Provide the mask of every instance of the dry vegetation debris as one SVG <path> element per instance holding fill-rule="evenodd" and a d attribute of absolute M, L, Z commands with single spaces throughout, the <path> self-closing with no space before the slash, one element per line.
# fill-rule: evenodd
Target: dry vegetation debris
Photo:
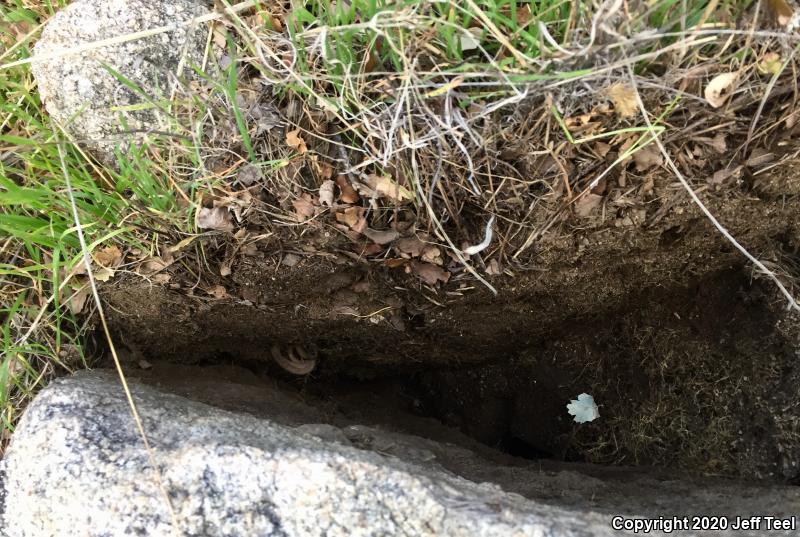
<path fill-rule="evenodd" d="M 538 25 L 539 36 L 551 46 L 536 49 L 497 30 L 483 9 L 457 8 L 469 20 L 464 29 L 442 21 L 434 5 L 397 6 L 370 14 L 358 3 L 348 12 L 349 24 L 332 24 L 322 6 L 306 24 L 298 24 L 297 13 L 280 8 L 239 11 L 217 22 L 210 54 L 235 74 L 235 94 L 225 95 L 208 90 L 210 106 L 200 122 L 201 152 L 206 187 L 200 186 L 199 228 L 230 231 L 254 225 L 285 245 L 297 241 L 411 271 L 426 284 L 525 269 L 535 262 L 544 236 L 578 227 L 624 226 L 653 227 L 673 208 L 686 203 L 652 137 L 658 134 L 697 194 L 708 195 L 741 183 L 743 172 L 755 176 L 761 170 L 752 164 L 766 148 L 784 147 L 773 157 L 780 162 L 797 158 L 797 147 L 785 143 L 797 121 L 795 59 L 798 35 L 788 30 L 782 4 L 757 12 L 750 5 L 733 25 L 733 11 L 702 12 L 703 21 L 714 15 L 716 22 L 688 29 L 679 15 L 657 29 L 645 24 L 655 16 L 645 4 L 604 3 L 568 12 L 565 27 L 535 21 L 528 5 L 517 6 L 515 25 L 528 30 Z M 241 201 L 241 192 L 247 192 L 247 217 L 233 219 L 218 199 Z M 437 250 L 439 255 L 399 248 L 398 241 L 417 240 Z M 655 132 L 642 120 L 636 94 L 642 97 Z M 451 56 L 446 30 L 456 36 L 461 49 Z M 466 251 L 492 233 L 492 243 L 479 252 Z M 627 65 L 636 66 L 635 85 L 626 79 Z M 349 65 L 340 60 L 344 50 L 351 56 Z M 565 33 L 555 42 L 553 31 Z"/>
<path fill-rule="evenodd" d="M 153 133 L 147 146 L 120 156 L 120 170 L 105 169 L 73 147 L 68 166 L 86 195 L 79 214 L 99 224 L 89 231 L 94 250 L 94 274 L 111 283 L 126 271 L 202 300 L 232 300 L 228 279 L 243 260 L 264 252 L 281 258 L 277 270 L 295 267 L 306 257 L 365 262 L 402 275 L 438 304 L 447 299 L 441 288 L 486 283 L 545 265 L 550 247 L 565 237 L 611 227 L 651 231 L 690 203 L 653 138 L 657 135 L 676 167 L 703 200 L 755 195 L 774 198 L 800 193 L 796 177 L 778 182 L 774 173 L 798 161 L 797 15 L 786 0 L 699 3 L 622 1 L 513 3 L 484 1 L 387 3 L 354 1 L 349 3 L 311 2 L 305 4 L 245 2 L 219 11 L 212 22 L 203 64 L 191 66 L 197 76 L 183 78 L 169 108 L 176 129 L 169 137 Z M 27 71 L 16 70 L 19 82 L 6 87 L 2 119 L 4 208 L 22 206 L 25 218 L 44 218 L 35 237 L 17 213 L 2 221 L 7 233 L 4 283 L 5 347 L 14 360 L 4 359 L 0 375 L 26 379 L 2 394 L 7 432 L 24 400 L 57 368 L 67 370 L 81 364 L 82 354 L 74 338 L 62 339 L 62 332 L 82 333 L 85 317 L 62 319 L 61 304 L 74 314 L 88 311 L 88 289 L 74 241 L 59 251 L 61 237 L 72 238 L 69 208 L 56 202 L 64 191 L 59 184 L 39 206 L 26 197 L 46 182 L 52 185 L 59 169 L 47 140 L 61 136 L 44 121 Z M 4 20 L 2 62 L 25 60 L 26 48 L 49 13 L 41 3 L 21 2 L 34 16 Z M 799 269 L 778 255 L 764 262 L 789 287 Z M 25 346 L 32 333 L 42 345 Z M 24 101 L 26 116 L 11 104 Z"/>

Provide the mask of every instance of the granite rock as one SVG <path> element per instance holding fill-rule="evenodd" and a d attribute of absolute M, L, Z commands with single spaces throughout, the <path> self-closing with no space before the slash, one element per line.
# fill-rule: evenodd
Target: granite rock
<path fill-rule="evenodd" d="M 0 470 L 6 474 L 3 522 L 10 537 L 57 535 L 196 535 L 355 536 L 359 535 L 468 536 L 544 536 L 611 535 L 606 518 L 590 512 L 580 513 L 524 499 L 491 484 L 476 484 L 423 461 L 427 458 L 412 452 L 408 462 L 397 458 L 407 452 L 395 439 L 388 443 L 401 448 L 381 453 L 348 445 L 370 431 L 348 429 L 343 437 L 328 427 L 290 427 L 248 415 L 233 413 L 134 383 L 133 391 L 151 449 L 148 453 L 136 428 L 119 381 L 109 373 L 85 372 L 57 381 L 39 394 L 22 418 Z"/>
<path fill-rule="evenodd" d="M 64 8 L 49 20 L 33 52 L 40 58 L 32 63 L 32 70 L 48 113 L 75 138 L 108 164 L 115 161 L 114 150 L 118 145 L 123 152 L 133 143 L 141 143 L 149 132 L 169 130 L 170 118 L 158 104 L 160 100 L 169 98 L 179 79 L 191 72 L 189 65 L 201 65 L 208 29 L 207 24 L 186 24 L 191 20 L 208 12 L 207 3 L 201 0 L 77 0 Z M 112 38 L 120 38 L 122 42 L 64 55 L 52 56 L 66 50 Z M 137 39 L 125 40 L 125 36 L 170 25 L 170 30 Z"/>

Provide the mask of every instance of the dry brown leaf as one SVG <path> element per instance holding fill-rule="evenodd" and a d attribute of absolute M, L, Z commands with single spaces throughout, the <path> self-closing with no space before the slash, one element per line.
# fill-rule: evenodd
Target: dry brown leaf
<path fill-rule="evenodd" d="M 708 182 L 713 185 L 719 185 L 723 183 L 728 179 L 732 177 L 738 177 L 743 167 L 744 166 L 740 165 L 732 168 L 724 168 L 716 171 L 713 175 Z"/>
<path fill-rule="evenodd" d="M 384 263 L 387 267 L 392 268 L 396 268 L 407 265 L 408 261 L 408 260 L 400 258 L 397 258 L 393 259 L 387 259 Z"/>
<path fill-rule="evenodd" d="M 340 199 L 343 203 L 356 203 L 360 198 L 356 191 L 349 182 L 345 176 L 339 175 L 336 179 L 336 184 L 338 185 L 341 192 Z"/>
<path fill-rule="evenodd" d="M 171 263 L 165 261 L 159 257 L 154 257 L 148 259 L 142 263 L 140 270 L 143 275 L 149 275 L 154 274 L 168 267 Z"/>
<path fill-rule="evenodd" d="M 767 0 L 767 5 L 769 6 L 769 10 L 777 24 L 781 26 L 787 26 L 792 20 L 794 16 L 794 10 L 786 0 Z"/>
<path fill-rule="evenodd" d="M 214 30 L 212 36 L 213 41 L 216 46 L 224 51 L 227 47 L 227 40 L 226 33 L 223 26 L 219 25 L 214 27 Z"/>
<path fill-rule="evenodd" d="M 85 307 L 87 300 L 91 293 L 91 289 L 88 283 L 73 292 L 67 299 L 66 303 L 71 313 L 76 314 L 80 313 Z"/>
<path fill-rule="evenodd" d="M 408 238 L 404 238 L 399 240 L 395 246 L 395 249 L 402 254 L 405 254 L 411 257 L 419 257 L 425 247 L 425 243 L 416 237 L 412 237 Z"/>
<path fill-rule="evenodd" d="M 286 137 L 286 144 L 290 147 L 297 150 L 301 154 L 307 153 L 307 147 L 305 142 L 303 138 L 299 135 L 300 128 L 287 132 Z"/>
<path fill-rule="evenodd" d="M 22 41 L 31 29 L 31 25 L 28 21 L 8 22 L 2 21 L 4 22 L 0 22 L 0 43 L 11 47 L 15 42 Z"/>
<path fill-rule="evenodd" d="M 107 282 L 115 275 L 115 271 L 113 269 L 106 267 L 102 267 L 94 271 L 93 275 L 96 280 L 102 282 Z"/>
<path fill-rule="evenodd" d="M 638 106 L 635 89 L 626 84 L 620 83 L 616 83 L 603 90 L 604 95 L 613 102 L 616 113 L 622 118 L 629 118 L 635 116 L 638 111 Z"/>
<path fill-rule="evenodd" d="M 434 285 L 439 282 L 446 283 L 449 281 L 451 274 L 437 265 L 423 262 L 413 261 L 411 265 L 411 270 L 417 275 L 426 283 L 430 285 Z"/>
<path fill-rule="evenodd" d="M 330 180 L 333 176 L 334 170 L 332 166 L 326 162 L 314 161 L 313 164 L 317 170 L 318 176 L 324 180 Z"/>
<path fill-rule="evenodd" d="M 386 248 L 376 243 L 368 243 L 366 244 L 356 245 L 353 249 L 353 251 L 359 254 L 359 258 L 366 256 L 370 256 L 375 255 L 382 252 Z"/>
<path fill-rule="evenodd" d="M 603 124 L 599 121 L 594 121 L 595 117 L 595 113 L 593 112 L 570 117 L 564 119 L 564 122 L 570 132 L 574 135 L 589 135 L 598 130 Z"/>
<path fill-rule="evenodd" d="M 71 272 L 74 275 L 86 275 L 88 272 L 87 267 L 85 261 L 82 256 L 81 259 L 77 262 L 75 266 Z"/>
<path fill-rule="evenodd" d="M 414 199 L 413 193 L 393 180 L 390 176 L 380 176 L 373 173 L 367 177 L 366 182 L 367 186 L 376 192 L 378 196 L 390 199 L 398 202 L 409 201 Z"/>
<path fill-rule="evenodd" d="M 361 207 L 349 207 L 336 213 L 336 220 L 345 224 L 351 229 L 360 233 L 364 231 L 367 227 L 366 219 L 364 216 L 365 208 Z"/>
<path fill-rule="evenodd" d="M 197 213 L 197 226 L 201 229 L 208 229 L 231 232 L 234 228 L 229 210 L 225 207 L 215 207 L 211 208 L 201 207 Z"/>
<path fill-rule="evenodd" d="M 594 150 L 596 154 L 600 157 L 604 157 L 608 154 L 611 149 L 611 145 L 603 142 L 595 142 L 594 146 Z"/>
<path fill-rule="evenodd" d="M 653 143 L 636 151 L 633 155 L 635 165 L 637 172 L 643 172 L 663 164 L 663 156 L 658 148 Z"/>
<path fill-rule="evenodd" d="M 367 227 L 361 233 L 378 245 L 383 245 L 391 243 L 399 237 L 399 233 L 394 230 L 389 230 L 381 231 L 372 229 Z"/>
<path fill-rule="evenodd" d="M 150 279 L 154 282 L 158 284 L 165 284 L 169 282 L 171 278 L 171 275 L 167 273 L 158 273 L 160 274 L 156 274 Z"/>
<path fill-rule="evenodd" d="M 315 209 L 312 195 L 305 193 L 291 203 L 293 204 L 298 222 L 303 222 L 315 215 Z"/>
<path fill-rule="evenodd" d="M 738 74 L 733 72 L 716 75 L 707 85 L 704 91 L 704 95 L 707 101 L 712 107 L 717 108 L 723 106 L 735 89 L 736 84 L 738 80 Z"/>
<path fill-rule="evenodd" d="M 117 246 L 113 245 L 97 251 L 93 254 L 94 260 L 103 267 L 114 268 L 120 265 L 122 261 L 122 253 Z"/>
<path fill-rule="evenodd" d="M 491 259 L 487 265 L 486 270 L 487 275 L 495 276 L 499 275 L 503 273 L 502 267 L 497 259 Z"/>
<path fill-rule="evenodd" d="M 725 134 L 719 132 L 712 140 L 710 144 L 714 151 L 720 154 L 724 154 L 727 150 L 727 143 Z"/>
<path fill-rule="evenodd" d="M 319 192 L 319 199 L 322 206 L 332 207 L 334 202 L 335 186 L 334 181 L 330 180 L 325 180 L 320 187 Z"/>
<path fill-rule="evenodd" d="M 575 211 L 578 216 L 583 217 L 588 216 L 601 202 L 604 196 L 591 193 L 587 193 L 575 202 Z"/>
<path fill-rule="evenodd" d="M 264 178 L 260 167 L 250 164 L 241 167 L 237 173 L 237 181 L 245 186 L 250 186 Z"/>
<path fill-rule="evenodd" d="M 443 264 L 443 258 L 442 260 L 441 250 L 437 247 L 433 245 L 426 245 L 422 251 L 421 259 L 422 261 L 439 265 Z"/>
<path fill-rule="evenodd" d="M 222 299 L 227 296 L 227 292 L 224 286 L 220 285 L 215 285 L 205 290 L 208 294 L 218 299 Z"/>

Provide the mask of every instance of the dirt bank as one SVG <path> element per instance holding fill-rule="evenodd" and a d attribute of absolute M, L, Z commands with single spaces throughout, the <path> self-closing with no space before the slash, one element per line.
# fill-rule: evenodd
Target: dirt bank
<path fill-rule="evenodd" d="M 136 356 L 199 364 L 233 364 L 288 381 L 303 393 L 347 407 L 350 399 L 390 412 L 401 411 L 430 416 L 491 446 L 521 457 L 620 464 L 654 465 L 713 475 L 734 475 L 789 482 L 800 477 L 800 406 L 798 402 L 797 325 L 771 282 L 752 273 L 741 258 L 679 190 L 675 190 L 667 211 L 654 204 L 638 223 L 621 214 L 572 219 L 534 244 L 530 260 L 488 278 L 499 291 L 496 297 L 466 273 L 456 273 L 445 286 L 431 286 L 382 259 L 353 259 L 342 250 L 280 252 L 280 240 L 268 238 L 231 258 L 229 249 L 207 241 L 208 264 L 199 284 L 194 272 L 172 268 L 168 285 L 152 285 L 135 278 L 117 281 L 103 289 L 114 328 Z M 760 195 L 743 181 L 703 196 L 710 208 L 749 249 L 788 268 L 798 264 L 796 175 L 787 174 L 789 164 L 774 171 L 787 194 Z M 285 374 L 271 359 L 270 348 L 275 344 L 314 344 L 320 351 L 319 365 L 311 375 L 298 379 Z M 591 393 L 600 405 L 601 420 L 579 426 L 566 414 L 565 404 L 581 392 Z M 221 263 L 230 266 L 230 276 L 218 276 Z M 222 298 L 202 290 L 224 288 Z M 291 256 L 300 261 L 290 267 L 284 261 Z"/>

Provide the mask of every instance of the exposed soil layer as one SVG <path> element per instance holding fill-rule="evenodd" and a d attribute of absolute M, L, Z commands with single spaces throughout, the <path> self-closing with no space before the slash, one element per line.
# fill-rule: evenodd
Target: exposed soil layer
<path fill-rule="evenodd" d="M 789 313 L 771 281 L 751 273 L 741 257 L 678 191 L 656 218 L 635 223 L 620 214 L 564 223 L 535 243 L 533 260 L 489 279 L 500 291 L 495 297 L 464 272 L 438 290 L 380 262 L 353 259 L 331 249 L 292 253 L 302 258 L 296 266 L 285 266 L 279 242 L 263 241 L 254 252 L 232 258 L 222 249 L 209 255 L 211 271 L 174 272 L 169 286 L 152 285 L 137 279 L 120 280 L 102 289 L 114 330 L 128 346 L 128 368 L 134 371 L 139 357 L 189 364 L 236 364 L 260 375 L 286 380 L 305 396 L 324 399 L 347 414 L 378 417 L 400 412 L 431 417 L 489 446 L 521 457 L 631 465 L 652 465 L 701 473 L 791 482 L 800 480 L 800 371 L 797 366 L 798 318 Z M 757 195 L 745 184 L 704 195 L 705 202 L 749 250 L 790 272 L 799 264 L 797 217 L 800 202 L 793 189 L 797 178 L 781 169 L 784 194 Z M 321 357 L 313 374 L 300 378 L 285 374 L 270 358 L 273 344 L 315 344 Z M 584 426 L 573 423 L 564 406 L 583 391 L 595 396 L 602 418 Z M 227 292 L 223 299 L 199 291 L 220 284 Z M 231 275 L 222 279 L 214 263 L 230 265 Z M 322 231 L 308 242 L 325 239 Z M 780 272 L 787 284 L 793 275 Z"/>

